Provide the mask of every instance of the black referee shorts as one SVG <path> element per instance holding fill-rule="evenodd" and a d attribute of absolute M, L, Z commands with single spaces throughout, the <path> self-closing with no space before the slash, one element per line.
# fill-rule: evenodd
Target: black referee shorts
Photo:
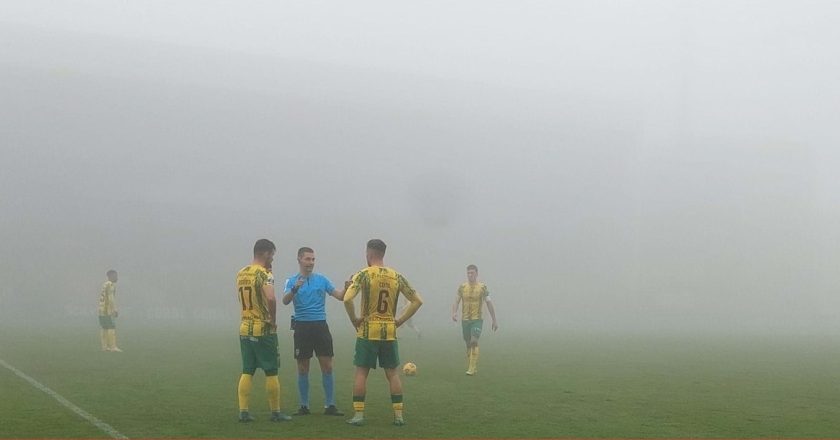
<path fill-rule="evenodd" d="M 294 333 L 294 359 L 310 359 L 314 352 L 317 357 L 334 357 L 332 336 L 326 321 L 296 321 Z"/>

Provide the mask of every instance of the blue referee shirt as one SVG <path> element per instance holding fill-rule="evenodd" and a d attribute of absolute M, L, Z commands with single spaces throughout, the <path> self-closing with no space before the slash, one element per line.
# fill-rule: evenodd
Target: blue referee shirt
<path fill-rule="evenodd" d="M 328 278 L 318 273 L 312 273 L 300 287 L 293 299 L 295 313 L 294 317 L 296 321 L 326 321 L 325 301 L 326 295 L 330 294 L 336 290 Z M 297 273 L 286 280 L 284 292 L 287 293 L 291 291 L 301 274 Z"/>

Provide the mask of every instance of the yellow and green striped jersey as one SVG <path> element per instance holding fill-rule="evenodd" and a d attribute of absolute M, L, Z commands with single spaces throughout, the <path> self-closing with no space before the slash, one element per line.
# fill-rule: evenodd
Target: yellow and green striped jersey
<path fill-rule="evenodd" d="M 99 298 L 98 310 L 99 316 L 110 316 L 116 308 L 115 299 L 116 284 L 109 280 L 103 284 Z"/>
<path fill-rule="evenodd" d="M 253 264 L 243 268 L 238 272 L 236 281 L 237 293 L 241 309 L 240 336 L 262 336 L 270 333 L 270 315 L 263 291 L 264 286 L 273 284 L 273 278 L 263 266 L 257 264 Z"/>
<path fill-rule="evenodd" d="M 361 298 L 361 317 L 363 321 L 357 330 L 357 337 L 369 340 L 396 340 L 395 316 L 400 292 L 410 301 L 420 296 L 418 295 L 403 276 L 391 268 L 385 267 L 372 266 L 364 269 L 353 276 L 351 285 L 345 293 L 344 302 L 351 302 L 358 294 Z"/>
<path fill-rule="evenodd" d="M 482 319 L 482 309 L 483 303 L 489 296 L 489 292 L 485 283 L 479 283 L 471 284 L 468 282 L 462 284 L 458 289 L 457 295 L 462 301 L 462 320 L 475 320 Z"/>

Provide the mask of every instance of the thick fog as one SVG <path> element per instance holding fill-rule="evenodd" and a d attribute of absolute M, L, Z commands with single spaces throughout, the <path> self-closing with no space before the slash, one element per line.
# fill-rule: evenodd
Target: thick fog
<path fill-rule="evenodd" d="M 229 325 L 238 319 L 232 278 L 249 261 L 254 240 L 269 237 L 279 246 L 274 270 L 281 276 L 296 272 L 295 251 L 302 245 L 316 249 L 317 269 L 338 283 L 363 266 L 365 241 L 381 237 L 389 246 L 386 262 L 405 274 L 427 302 L 417 319 L 426 326 L 444 325 L 467 264 L 477 264 L 495 302 L 502 330 L 537 325 L 560 330 L 840 331 L 840 207 L 838 107 L 840 103 L 840 5 L 832 1 L 773 1 L 361 2 L 127 2 L 97 1 L 55 2 L 20 0 L 0 3 L 0 317 L 5 322 L 34 314 L 58 321 L 92 319 L 106 269 L 119 270 L 118 299 L 124 319 L 134 323 L 201 322 Z M 339 303 L 330 302 L 330 320 L 346 320 Z"/>

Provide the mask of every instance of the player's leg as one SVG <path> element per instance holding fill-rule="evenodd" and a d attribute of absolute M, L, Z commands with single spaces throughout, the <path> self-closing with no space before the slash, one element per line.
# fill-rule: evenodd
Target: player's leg
<path fill-rule="evenodd" d="M 238 385 L 238 397 L 240 414 L 239 419 L 240 422 L 249 422 L 254 420 L 249 411 L 249 401 L 252 385 L 252 379 L 257 367 L 257 363 L 253 343 L 248 336 L 240 336 L 240 344 L 242 363 L 242 373 Z"/>
<path fill-rule="evenodd" d="M 265 386 L 271 413 L 271 421 L 278 422 L 291 420 L 291 417 L 281 412 L 280 407 L 281 402 L 280 397 L 281 388 L 278 376 L 278 371 L 279 365 L 277 353 L 277 334 L 264 335 L 258 338 L 258 345 L 257 356 L 258 366 L 264 371 L 266 378 Z"/>
<path fill-rule="evenodd" d="M 325 408 L 324 415 L 342 416 L 345 414 L 337 409 L 335 399 L 333 367 L 333 358 L 334 354 L 332 337 L 327 324 L 323 323 L 319 327 L 315 342 L 314 350 L 319 362 L 322 375 L 322 383 L 325 395 L 325 400 L 324 404 Z"/>
<path fill-rule="evenodd" d="M 475 375 L 477 372 L 477 367 L 479 355 L 479 340 L 482 330 L 483 324 L 483 320 L 475 320 L 471 322 L 470 328 L 469 353 L 469 367 L 466 374 L 469 375 Z"/>
<path fill-rule="evenodd" d="M 107 316 L 99 316 L 100 332 L 101 351 L 110 351 L 110 348 L 108 340 L 107 324 Z"/>
<path fill-rule="evenodd" d="M 353 401 L 354 415 L 351 419 L 347 420 L 347 423 L 354 425 L 360 426 L 364 424 L 365 398 L 366 392 L 366 381 L 369 374 L 370 368 L 357 366 L 355 370 L 353 392 Z"/>
<path fill-rule="evenodd" d="M 400 365 L 398 350 L 398 344 L 395 339 L 394 341 L 381 341 L 380 346 L 379 361 L 385 372 L 386 378 L 389 384 L 389 388 L 391 396 L 392 406 L 394 413 L 394 425 L 401 426 L 405 424 L 403 416 L 403 392 L 400 377 L 396 368 Z"/>
<path fill-rule="evenodd" d="M 115 352 L 122 352 L 122 350 L 117 346 L 116 337 L 116 332 L 115 327 L 113 327 L 108 330 L 109 337 L 108 337 L 110 345 L 110 351 Z"/>
<path fill-rule="evenodd" d="M 298 368 L 298 381 L 299 401 L 300 407 L 295 415 L 306 415 L 310 414 L 309 405 L 309 373 L 310 359 L 313 353 L 313 344 L 311 336 L 311 329 L 308 323 L 304 322 L 297 322 L 295 327 L 294 336 L 294 356 L 297 362 Z"/>
<path fill-rule="evenodd" d="M 462 320 L 462 336 L 464 340 L 465 344 L 465 355 L 467 367 L 467 373 L 469 376 L 470 372 L 472 347 L 471 346 L 472 334 L 471 330 L 472 326 L 472 321 L 468 320 Z"/>
<path fill-rule="evenodd" d="M 366 387 L 366 381 L 371 368 L 376 368 L 377 351 L 373 342 L 362 338 L 357 338 L 355 347 L 354 362 L 355 368 L 353 391 L 353 401 L 354 417 L 346 421 L 350 424 L 360 426 L 364 424 L 364 418 Z"/>
<path fill-rule="evenodd" d="M 122 350 L 118 348 L 116 343 L 115 322 L 113 316 L 106 316 L 106 340 L 108 347 L 108 351 L 117 352 L 122 352 Z"/>

